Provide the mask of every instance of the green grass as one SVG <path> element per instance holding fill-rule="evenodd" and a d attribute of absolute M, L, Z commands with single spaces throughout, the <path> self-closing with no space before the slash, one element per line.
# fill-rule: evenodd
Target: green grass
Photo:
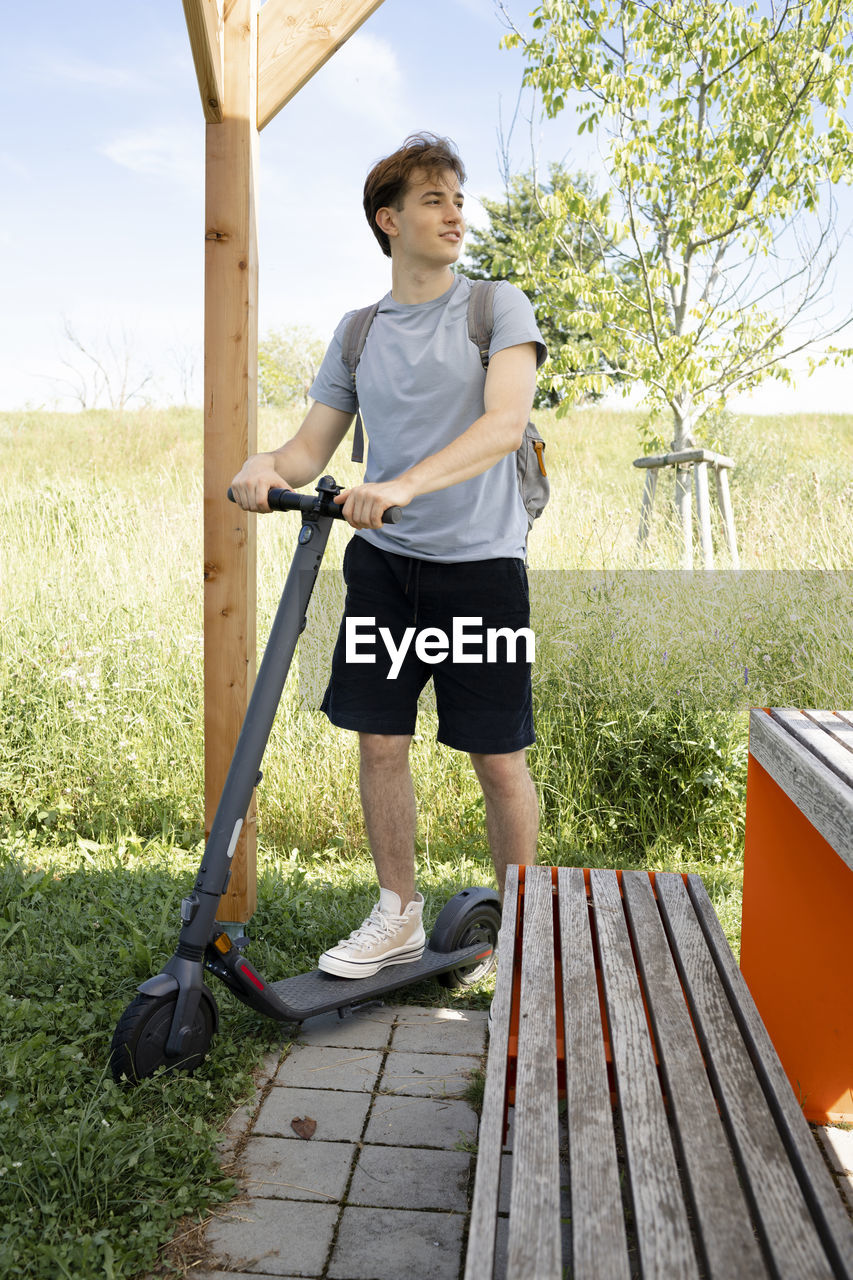
<path fill-rule="evenodd" d="M 129 868 L 128 850 L 48 852 L 20 836 L 5 841 L 0 866 L 0 928 L 6 935 L 3 992 L 0 996 L 3 1096 L 0 1105 L 0 1271 L 6 1277 L 84 1277 L 129 1275 L 153 1262 L 175 1219 L 223 1201 L 233 1190 L 214 1158 L 215 1128 L 227 1107 L 247 1089 L 251 1059 L 230 1036 L 207 1077 L 150 1081 L 130 1096 L 117 1088 L 105 1068 L 109 1023 L 126 996 L 126 979 L 162 953 L 165 899 L 175 891 L 175 851 L 150 847 L 134 850 L 145 857 L 145 869 Z"/>
<path fill-rule="evenodd" d="M 175 943 L 178 901 L 192 882 L 202 843 L 201 420 L 199 412 L 144 412 L 132 414 L 0 414 L 0 465 L 7 515 L 0 530 L 0 1235 L 0 1273 L 16 1280 L 128 1276 L 153 1268 L 179 1219 L 200 1217 L 232 1190 L 214 1157 L 214 1134 L 249 1084 L 252 1069 L 279 1032 L 217 989 L 222 1025 L 207 1062 L 193 1079 L 162 1077 L 128 1093 L 115 1087 L 105 1070 L 110 1035 L 136 984 L 160 968 Z M 683 575 L 665 480 L 644 560 L 634 549 L 643 476 L 629 464 L 640 452 L 633 415 L 592 408 L 561 421 L 537 413 L 548 447 L 554 502 L 531 536 L 531 582 L 537 645 L 535 688 L 538 742 L 529 757 L 543 805 L 542 862 L 699 870 L 735 947 L 739 928 L 748 708 L 754 705 L 850 705 L 853 568 L 853 417 L 729 420 L 717 444 L 737 460 L 732 489 L 744 573 Z M 364 916 L 375 895 L 359 804 L 354 743 L 316 711 L 340 599 L 335 572 L 347 535 L 336 527 L 299 658 L 300 679 L 289 682 L 266 759 L 260 795 L 259 906 L 251 926 L 254 962 L 272 980 L 297 971 Z M 481 798 L 465 759 L 434 743 L 435 715 L 427 704 L 412 753 L 420 812 L 418 862 L 429 924 L 456 888 L 491 881 Z M 291 521 L 259 520 L 259 638 L 262 643 L 279 594 L 294 532 Z M 460 997 L 426 984 L 406 992 L 413 1001 L 488 1003 L 488 989 Z M 261 445 L 276 444 L 289 428 L 264 416 Z M 336 460 L 332 470 L 345 482 L 358 470 Z M 715 512 L 720 565 L 728 562 Z"/>

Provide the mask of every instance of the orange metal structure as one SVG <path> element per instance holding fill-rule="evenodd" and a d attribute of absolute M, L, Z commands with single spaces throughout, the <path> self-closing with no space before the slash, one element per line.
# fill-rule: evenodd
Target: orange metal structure
<path fill-rule="evenodd" d="M 810 1122 L 853 1121 L 853 871 L 816 829 L 765 768 L 750 754 L 748 766 L 741 958 L 741 969 L 791 1084 Z"/>

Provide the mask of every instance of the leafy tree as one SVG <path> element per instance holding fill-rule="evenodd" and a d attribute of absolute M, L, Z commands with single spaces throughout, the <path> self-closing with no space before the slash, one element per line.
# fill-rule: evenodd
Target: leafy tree
<path fill-rule="evenodd" d="M 570 175 L 563 164 L 551 164 L 548 183 L 539 184 L 534 172 L 515 176 L 508 181 L 505 196 L 502 200 L 483 199 L 482 204 L 490 220 L 487 228 L 470 228 L 466 239 L 467 255 L 464 272 L 473 279 L 494 279 L 511 278 L 517 283 L 514 249 L 519 240 L 532 241 L 541 217 L 539 201 L 544 197 L 578 190 L 597 210 L 601 218 L 606 214 L 607 197 L 600 199 L 596 196 L 591 179 L 584 174 Z M 569 348 L 567 359 L 572 373 L 578 373 L 597 360 L 589 332 L 571 331 L 559 322 L 549 293 L 538 287 L 528 278 L 521 286 L 532 304 L 540 330 L 552 357 L 559 351 Z M 561 234 L 573 242 L 579 261 L 590 261 L 601 253 L 599 240 L 581 225 L 573 225 L 568 218 Z M 564 396 L 563 383 L 562 379 L 538 386 L 535 401 L 537 407 L 556 406 Z M 554 269 L 553 257 L 560 251 L 553 242 L 542 247 L 549 271 Z M 597 399 L 598 393 L 590 389 L 586 398 Z M 576 299 L 572 311 L 579 311 L 579 305 Z"/>
<path fill-rule="evenodd" d="M 258 345 L 258 399 L 261 406 L 282 407 L 295 402 L 307 403 L 309 390 L 324 355 L 325 345 L 313 332 L 302 326 L 289 326 L 283 329 L 271 331 Z"/>
<path fill-rule="evenodd" d="M 553 374 L 564 386 L 563 407 L 611 384 L 618 368 L 643 388 L 652 412 L 672 416 L 674 449 L 690 445 L 701 417 L 735 390 L 752 389 L 770 375 L 791 381 L 785 358 L 837 333 L 843 323 L 827 329 L 816 314 L 826 297 L 837 246 L 832 224 L 832 187 L 851 180 L 851 130 L 842 115 L 851 89 L 851 6 L 841 0 L 761 4 L 686 0 L 541 0 L 528 38 L 515 29 L 504 42 L 525 52 L 525 83 L 537 87 L 549 118 L 574 107 L 581 132 L 596 133 L 616 197 L 615 217 L 577 184 L 537 193 L 538 218 L 515 230 L 506 254 L 523 287 L 543 290 L 562 329 L 590 335 L 583 345 L 569 342 L 554 354 Z M 849 357 L 850 351 L 814 354 L 811 366 Z M 592 257 L 578 249 L 593 236 L 601 251 Z M 585 228 L 582 237 L 567 237 L 566 226 Z"/>

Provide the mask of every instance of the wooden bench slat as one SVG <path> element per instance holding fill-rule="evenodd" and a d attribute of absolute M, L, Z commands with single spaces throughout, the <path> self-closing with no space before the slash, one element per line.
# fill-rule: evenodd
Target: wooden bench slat
<path fill-rule="evenodd" d="M 704 1253 L 707 1276 L 724 1280 L 766 1277 L 769 1273 L 754 1234 L 748 1208 L 710 1084 L 647 872 L 623 872 L 623 893 L 675 1129 L 680 1149 L 681 1162 L 691 1193 L 691 1207 Z"/>
<path fill-rule="evenodd" d="M 553 916 L 552 881 L 550 867 L 528 867 L 525 874 L 519 1036 L 516 1083 L 507 1280 L 562 1280 L 560 1209 Z"/>
<path fill-rule="evenodd" d="M 837 742 L 841 744 L 849 752 L 848 763 L 853 771 L 853 724 L 843 718 L 845 713 L 825 710 L 803 710 L 803 714 L 810 720 L 819 725 Z"/>
<path fill-rule="evenodd" d="M 764 711 L 754 709 L 750 714 L 749 750 L 754 759 L 766 770 L 804 815 L 849 867 L 853 870 L 853 826 L 850 822 L 850 786 L 817 757 L 798 745 L 784 726 Z"/>
<path fill-rule="evenodd" d="M 716 967 L 717 957 L 711 955 L 681 876 L 671 873 L 656 875 L 658 899 L 717 1099 L 723 1114 L 746 1187 L 754 1207 L 765 1250 L 772 1259 L 778 1280 L 826 1280 L 831 1274 L 828 1261 L 760 1085 Z"/>
<path fill-rule="evenodd" d="M 585 884 L 582 868 L 558 868 L 565 1044 L 570 1047 L 566 1063 L 567 1115 L 571 1180 L 572 1255 L 570 1273 L 577 1280 L 629 1280 L 630 1272 L 611 1103 Z"/>
<path fill-rule="evenodd" d="M 839 1280 L 853 1280 L 853 1226 L 796 1099 L 742 974 L 732 955 L 716 913 L 699 876 L 689 875 L 688 892 L 750 1056 L 754 1071 L 760 1081 L 776 1123 L 833 1267 L 833 1275 Z"/>
<path fill-rule="evenodd" d="M 773 708 L 770 713 L 773 719 L 782 724 L 795 740 L 811 752 L 846 784 L 853 787 L 853 750 L 843 744 L 843 730 L 850 727 L 839 721 L 839 736 L 835 737 L 831 731 L 831 721 L 826 718 L 832 713 L 807 713 L 797 709 Z M 853 738 L 849 747 L 853 748 Z"/>
<path fill-rule="evenodd" d="M 641 1270 L 645 1280 L 698 1277 L 699 1271 L 691 1236 L 679 1175 L 660 1088 L 641 995 L 638 987 L 628 931 L 615 871 L 591 870 L 590 878 L 614 1068 L 618 1093 Z"/>
<path fill-rule="evenodd" d="M 465 1280 L 493 1280 L 504 1121 L 506 1106 L 506 1082 L 510 1008 L 512 995 L 518 891 L 518 866 L 510 865 L 507 869 L 498 946 L 499 957 L 492 1008 L 492 1023 L 478 1141 L 477 1169 L 466 1258 Z"/>

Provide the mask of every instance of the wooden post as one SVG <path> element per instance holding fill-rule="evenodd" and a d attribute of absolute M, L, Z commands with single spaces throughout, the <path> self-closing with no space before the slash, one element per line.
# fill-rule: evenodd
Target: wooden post
<path fill-rule="evenodd" d="M 227 486 L 248 455 L 257 449 L 257 308 L 258 268 L 256 206 L 259 132 L 383 1 L 379 0 L 268 0 L 259 13 L 259 0 L 182 0 L 206 122 L 204 492 L 204 607 L 205 823 L 209 832 L 251 693 L 256 662 L 256 569 L 255 520 L 227 502 Z M 230 886 L 220 905 L 218 919 L 245 925 L 256 907 L 256 819 L 253 799 L 234 857 Z"/>
<path fill-rule="evenodd" d="M 221 123 L 206 124 L 204 489 L 205 821 L 209 832 L 254 681 L 256 653 L 255 618 L 256 580 L 255 519 L 227 501 L 228 484 L 257 444 L 257 309 L 258 267 L 256 214 L 258 136 L 256 120 L 257 49 L 257 0 L 233 0 L 223 24 L 223 86 Z M 218 911 L 219 920 L 246 923 L 256 907 L 256 826 L 254 801 L 235 852 L 231 882 Z"/>

